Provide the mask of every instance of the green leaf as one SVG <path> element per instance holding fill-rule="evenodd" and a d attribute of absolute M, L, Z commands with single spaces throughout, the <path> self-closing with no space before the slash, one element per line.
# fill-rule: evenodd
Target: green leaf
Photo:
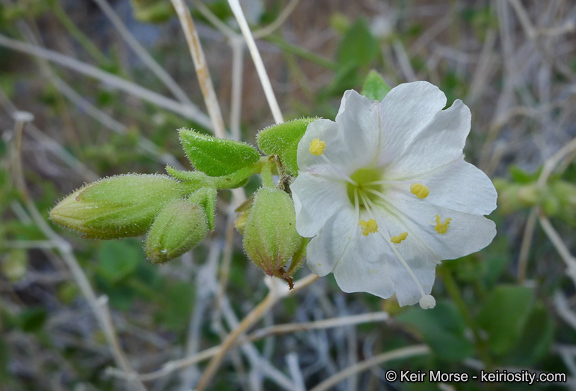
<path fill-rule="evenodd" d="M 368 65 L 377 55 L 379 50 L 377 41 L 372 34 L 366 21 L 364 18 L 360 18 L 348 29 L 339 45 L 337 53 L 337 59 L 340 64 Z"/>
<path fill-rule="evenodd" d="M 20 313 L 18 317 L 20 328 L 25 332 L 35 332 L 41 330 L 44 324 L 47 319 L 47 314 L 46 309 L 39 307 L 32 307 L 24 310 Z"/>
<path fill-rule="evenodd" d="M 506 361 L 512 365 L 529 367 L 532 366 L 545 357 L 554 338 L 554 324 L 550 315 L 542 305 L 538 305 L 534 310 L 529 317 L 521 336 L 518 340 L 518 343 L 508 356 Z"/>
<path fill-rule="evenodd" d="M 362 78 L 360 75 L 359 70 L 357 65 L 353 63 L 347 63 L 341 65 L 334 76 L 330 85 L 327 89 L 326 93 L 330 96 L 336 97 L 340 97 L 346 90 L 355 88 L 362 83 Z"/>
<path fill-rule="evenodd" d="M 315 117 L 313 118 L 303 118 L 290 121 L 268 127 L 259 132 L 257 136 L 258 147 L 265 153 L 269 155 L 279 155 L 281 161 L 288 173 L 295 175 L 298 173 L 297 156 L 298 143 L 303 136 L 309 124 L 319 119 Z"/>
<path fill-rule="evenodd" d="M 530 288 L 512 285 L 502 285 L 495 288 L 484 302 L 477 319 L 478 323 L 488 334 L 488 340 L 491 350 L 497 354 L 504 354 L 514 347 L 519 338 L 532 310 L 534 303 L 533 292 Z"/>
<path fill-rule="evenodd" d="M 437 302 L 436 307 L 432 310 L 423 310 L 419 308 L 413 307 L 397 316 L 396 319 L 411 326 L 419 332 L 425 341 L 439 358 L 448 361 L 457 362 L 469 356 L 473 353 L 474 349 L 473 343 L 465 337 L 464 333 L 465 329 L 465 323 L 453 303 L 447 301 Z"/>
<path fill-rule="evenodd" d="M 145 23 L 162 23 L 168 21 L 174 14 L 174 9 L 169 2 L 161 0 L 130 0 L 132 5 L 135 19 Z"/>
<path fill-rule="evenodd" d="M 379 73 L 375 70 L 371 70 L 367 76 L 362 90 L 361 94 L 372 100 L 382 101 L 386 95 L 391 89 L 387 84 Z"/>
<path fill-rule="evenodd" d="M 117 283 L 135 272 L 136 268 L 142 257 L 142 253 L 139 247 L 133 245 L 133 242 L 121 241 L 114 241 L 110 242 L 105 242 L 101 248 L 98 255 L 99 264 L 96 272 L 104 279 L 113 284 Z"/>
<path fill-rule="evenodd" d="M 175 332 L 182 332 L 188 324 L 193 302 L 194 294 L 193 285 L 187 282 L 180 282 L 176 281 L 169 284 L 162 290 L 162 295 L 158 296 L 161 305 L 159 310 L 155 315 L 155 320 L 163 326 Z"/>
<path fill-rule="evenodd" d="M 6 387 L 8 380 L 12 377 L 9 369 L 11 348 L 4 339 L 0 339 L 0 380 Z"/>
<path fill-rule="evenodd" d="M 536 181 L 540 174 L 542 168 L 541 167 L 533 173 L 528 172 L 523 170 L 517 166 L 511 165 L 509 168 L 509 172 L 513 182 L 521 184 L 528 184 Z"/>
<path fill-rule="evenodd" d="M 257 150 L 248 144 L 226 139 L 222 139 L 201 134 L 191 130 L 184 129 L 180 129 L 179 132 L 181 142 L 184 149 L 189 160 L 196 170 L 201 171 L 210 176 L 223 176 L 227 175 L 254 164 L 260 159 L 260 155 Z"/>

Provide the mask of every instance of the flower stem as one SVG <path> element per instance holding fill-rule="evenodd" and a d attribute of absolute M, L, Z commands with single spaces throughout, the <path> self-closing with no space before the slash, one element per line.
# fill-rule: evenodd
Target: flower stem
<path fill-rule="evenodd" d="M 462 296 L 459 288 L 455 280 L 449 267 L 444 265 L 440 265 L 437 270 L 441 278 L 448 293 L 453 300 L 464 320 L 473 333 L 475 345 L 480 357 L 484 363 L 486 371 L 494 367 L 492 358 L 489 352 L 487 343 L 481 336 L 479 327 L 468 310 L 468 307 Z"/>
<path fill-rule="evenodd" d="M 270 158 L 265 161 L 262 161 L 261 171 L 260 172 L 262 179 L 263 186 L 269 188 L 274 188 L 275 186 L 272 174 L 272 165 L 273 163 Z"/>

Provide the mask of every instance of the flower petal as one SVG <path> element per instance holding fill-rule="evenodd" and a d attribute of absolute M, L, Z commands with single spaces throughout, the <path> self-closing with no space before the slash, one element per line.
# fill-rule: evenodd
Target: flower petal
<path fill-rule="evenodd" d="M 388 243 L 380 234 L 375 234 L 368 237 L 363 237 L 356 241 L 355 257 L 349 257 L 336 265 L 334 273 L 338 286 L 345 292 L 367 292 L 383 298 L 389 298 L 395 293 L 401 306 L 417 303 L 422 296 L 420 289 L 398 257 L 392 250 L 391 246 L 395 246 L 399 249 L 403 248 L 403 256 L 407 260 L 412 271 L 421 285 L 426 295 L 430 293 L 434 282 L 436 263 L 435 258 L 425 257 L 427 250 L 418 246 L 408 246 L 403 242 L 399 245 Z M 384 229 L 383 220 L 378 218 L 379 226 Z"/>
<path fill-rule="evenodd" d="M 410 145 L 416 134 L 430 122 L 438 112 L 442 110 L 446 104 L 446 97 L 442 91 L 435 86 L 425 81 L 420 81 L 409 83 L 401 84 L 390 91 L 380 105 L 381 115 L 381 124 L 383 135 L 381 156 L 392 158 L 396 156 L 398 151 L 403 151 Z"/>
<path fill-rule="evenodd" d="M 439 112 L 424 126 L 418 130 L 411 130 L 412 136 L 400 148 L 386 143 L 381 154 L 381 164 L 386 166 L 387 176 L 391 178 L 403 179 L 407 177 L 425 173 L 447 164 L 463 156 L 463 149 L 466 138 L 470 130 L 471 116 L 469 108 L 458 99 L 450 108 Z"/>
<path fill-rule="evenodd" d="M 346 206 L 350 209 L 353 209 L 346 193 L 346 184 L 324 176 L 306 172 L 300 172 L 300 174 L 290 186 L 293 196 L 296 214 L 296 228 L 298 233 L 302 236 L 307 237 L 311 237 L 317 234 L 320 230 L 336 212 Z"/>
<path fill-rule="evenodd" d="M 379 214 L 385 219 L 387 228 L 409 233 L 405 244 L 410 245 L 414 244 L 420 249 L 420 256 L 427 256 L 436 258 L 436 262 L 446 259 L 456 259 L 480 250 L 491 243 L 496 233 L 494 222 L 482 216 L 455 211 L 428 203 L 420 202 L 402 195 L 393 198 L 393 209 L 386 211 L 378 210 Z M 437 214 L 441 221 L 445 222 L 447 218 L 451 219 L 446 234 L 439 234 L 435 229 Z M 401 254 L 407 246 L 399 246 Z M 424 248 L 428 249 L 428 254 L 425 254 Z"/>
<path fill-rule="evenodd" d="M 308 266 L 312 272 L 320 276 L 324 276 L 332 271 L 339 262 L 345 263 L 354 258 L 359 234 L 357 226 L 357 218 L 352 210 L 345 208 L 334 214 L 326 223 L 319 233 L 309 243 L 307 249 L 307 262 Z"/>
<path fill-rule="evenodd" d="M 351 174 L 347 168 L 345 162 L 351 159 L 352 155 L 347 146 L 342 140 L 342 136 L 336 123 L 332 121 L 324 119 L 320 119 L 309 124 L 305 133 L 298 145 L 297 158 L 298 167 L 300 172 L 306 171 L 313 167 L 320 165 L 329 166 L 329 164 L 324 157 L 327 157 L 334 165 L 339 172 L 343 172 L 348 176 Z M 322 155 L 315 155 L 309 152 L 310 144 L 316 139 L 325 142 L 326 145 Z"/>
<path fill-rule="evenodd" d="M 390 189 L 390 194 L 393 198 L 398 191 L 415 199 L 414 201 L 433 204 L 445 208 L 461 212 L 479 215 L 488 215 L 496 208 L 497 193 L 491 180 L 478 168 L 462 159 L 458 159 L 450 164 L 442 167 L 442 169 L 431 171 L 418 177 L 413 177 L 415 183 L 420 183 L 427 186 L 430 192 L 425 199 L 417 200 L 410 193 L 410 183 L 402 182 Z"/>
<path fill-rule="evenodd" d="M 366 166 L 371 165 L 377 160 L 381 147 L 379 146 L 382 136 L 382 132 L 380 116 L 380 103 L 369 99 L 352 90 L 348 90 L 344 94 L 336 119 L 342 138 L 344 144 L 353 158 L 353 171 Z"/>

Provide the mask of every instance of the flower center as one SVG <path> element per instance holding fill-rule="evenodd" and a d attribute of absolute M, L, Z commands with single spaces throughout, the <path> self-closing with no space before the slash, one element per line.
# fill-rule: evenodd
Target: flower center
<path fill-rule="evenodd" d="M 347 185 L 347 194 L 350 201 L 354 206 L 355 202 L 355 192 L 356 190 L 360 207 L 366 208 L 365 202 L 364 200 L 372 201 L 372 203 L 377 203 L 375 202 L 382 198 L 378 196 L 377 193 L 382 193 L 383 187 L 381 182 L 382 176 L 381 170 L 374 168 L 362 168 L 353 173 L 350 178 L 354 183 L 348 182 Z"/>

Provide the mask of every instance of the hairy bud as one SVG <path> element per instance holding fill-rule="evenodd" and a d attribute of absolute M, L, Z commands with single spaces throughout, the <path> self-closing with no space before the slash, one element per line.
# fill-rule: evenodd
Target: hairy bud
<path fill-rule="evenodd" d="M 191 192 L 190 187 L 165 175 L 146 175 L 130 174 L 105 178 L 84 186 L 62 200 L 50 211 L 50 218 L 55 222 L 66 227 L 83 233 L 85 238 L 111 239 L 142 235 L 146 233 L 157 215 L 168 202 L 182 197 Z"/>
<path fill-rule="evenodd" d="M 208 231 L 208 222 L 205 210 L 201 205 L 195 204 L 189 200 L 179 199 L 171 202 L 164 207 L 156 217 L 146 238 L 145 245 L 145 250 L 148 258 L 155 264 L 164 263 L 187 252 L 197 245 L 205 236 Z"/>
<path fill-rule="evenodd" d="M 244 227 L 244 248 L 249 258 L 268 275 L 283 278 L 291 284 L 291 277 L 301 264 L 304 256 L 305 247 L 303 238 L 295 230 L 295 212 L 293 202 L 288 194 L 276 188 L 262 188 L 257 193 Z M 292 262 L 288 269 L 283 268 L 294 255 Z"/>

